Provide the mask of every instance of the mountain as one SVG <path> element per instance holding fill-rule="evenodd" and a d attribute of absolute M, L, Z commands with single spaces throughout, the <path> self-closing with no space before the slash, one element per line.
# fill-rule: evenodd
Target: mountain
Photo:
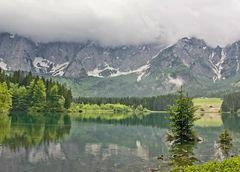
<path fill-rule="evenodd" d="M 153 44 L 133 46 L 107 47 L 103 47 L 92 41 L 88 41 L 83 43 L 63 42 L 40 43 L 36 43 L 31 40 L 21 36 L 7 33 L 2 33 L 0 36 L 0 66 L 6 70 L 17 70 L 30 71 L 53 76 L 63 76 L 69 78 L 80 78 L 83 76 L 93 76 L 102 77 L 111 75 L 116 76 L 130 73 L 133 71 L 138 70 L 150 60 L 161 49 L 161 45 Z"/>
<path fill-rule="evenodd" d="M 53 77 L 59 81 L 66 82 L 71 86 L 75 96 L 150 96 L 170 93 L 174 92 L 182 86 L 192 95 L 212 95 L 221 94 L 227 91 L 238 89 L 240 84 L 240 71 L 239 67 L 240 59 L 240 41 L 224 47 L 211 47 L 203 40 L 195 38 L 183 38 L 174 44 L 168 47 L 160 44 L 145 44 L 133 46 L 104 47 L 95 42 L 91 41 L 78 43 L 74 42 L 63 42 L 37 43 L 27 38 L 17 35 L 6 33 L 0 33 L 0 67 L 5 70 L 11 71 L 16 70 L 28 71 Z"/>

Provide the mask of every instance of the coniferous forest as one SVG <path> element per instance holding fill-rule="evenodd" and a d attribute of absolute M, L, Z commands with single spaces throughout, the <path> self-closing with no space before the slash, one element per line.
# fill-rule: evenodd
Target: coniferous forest
<path fill-rule="evenodd" d="M 137 106 L 141 105 L 145 108 L 154 111 L 165 111 L 167 110 L 169 105 L 173 105 L 176 98 L 176 95 L 174 94 L 168 94 L 170 95 L 165 95 L 149 97 L 125 97 L 121 98 L 115 97 L 80 97 L 75 100 L 77 103 L 84 104 L 95 104 L 99 105 L 104 104 L 122 104 L 136 108 Z"/>
<path fill-rule="evenodd" d="M 0 112 L 6 112 L 10 110 L 13 111 L 29 111 L 38 112 L 47 111 L 54 112 L 63 111 L 69 108 L 71 104 L 72 100 L 72 95 L 71 90 L 64 85 L 54 81 L 50 79 L 45 79 L 38 76 L 34 76 L 31 72 L 29 73 L 25 73 L 20 71 L 16 71 L 12 73 L 7 73 L 0 69 Z"/>

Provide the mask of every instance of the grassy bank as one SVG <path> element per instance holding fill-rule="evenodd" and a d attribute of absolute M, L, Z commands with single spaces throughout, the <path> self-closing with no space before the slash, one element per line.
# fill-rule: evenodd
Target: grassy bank
<path fill-rule="evenodd" d="M 142 107 L 141 105 L 135 108 L 126 105 L 118 104 L 103 104 L 99 105 L 95 104 L 77 104 L 73 103 L 71 106 L 71 108 L 69 110 L 70 113 L 90 114 L 104 114 L 102 113 L 109 114 L 120 114 L 136 113 L 134 114 L 142 113 L 146 113 L 150 112 L 150 111 Z"/>
<path fill-rule="evenodd" d="M 70 112 L 90 113 L 94 112 L 95 113 L 112 113 L 121 112 L 125 113 L 132 112 L 133 110 L 132 108 L 125 105 L 117 104 L 104 104 L 100 105 L 92 104 L 94 105 L 86 104 L 77 104 L 73 103 L 70 108 L 69 111 Z"/>
<path fill-rule="evenodd" d="M 175 169 L 171 171 L 176 172 L 224 172 L 231 172 L 229 171 L 235 172 L 240 171 L 240 157 L 234 157 L 225 160 L 221 162 L 215 161 L 208 162 L 204 164 L 200 165 L 196 165 L 184 167 L 175 168 Z"/>
<path fill-rule="evenodd" d="M 201 118 L 195 122 L 195 125 L 204 127 L 205 126 L 220 126 L 222 125 L 222 121 L 220 112 L 221 112 L 222 99 L 218 98 L 194 98 L 193 101 L 194 105 L 199 107 L 198 111 L 196 113 L 197 117 Z"/>
<path fill-rule="evenodd" d="M 199 107 L 199 111 L 198 109 L 197 113 L 219 113 L 221 111 L 222 99 L 218 98 L 194 98 L 193 101 L 194 105 Z"/>

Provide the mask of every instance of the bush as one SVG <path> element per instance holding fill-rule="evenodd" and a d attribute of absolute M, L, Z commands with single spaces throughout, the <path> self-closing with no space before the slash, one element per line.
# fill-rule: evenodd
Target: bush
<path fill-rule="evenodd" d="M 224 172 L 235 172 L 240 171 L 240 157 L 235 157 L 224 160 L 223 162 L 213 161 L 200 165 L 198 165 L 183 167 L 179 167 L 172 170 L 172 172 Z"/>

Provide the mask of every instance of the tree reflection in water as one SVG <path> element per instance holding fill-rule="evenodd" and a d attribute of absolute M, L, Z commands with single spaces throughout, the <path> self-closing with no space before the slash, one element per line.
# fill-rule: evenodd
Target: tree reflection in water
<path fill-rule="evenodd" d="M 6 115 L 1 115 L 0 124 L 0 144 L 9 148 L 13 151 L 18 151 L 21 147 L 27 149 L 40 144 L 45 143 L 47 144 L 51 142 L 56 142 L 68 135 L 70 131 L 71 127 L 71 120 L 69 116 L 65 114 L 11 114 L 10 116 Z"/>
<path fill-rule="evenodd" d="M 183 144 L 177 143 L 173 143 L 170 147 L 169 154 L 170 152 L 169 162 L 170 166 L 174 167 L 178 166 L 183 166 L 194 165 L 192 164 L 198 161 L 195 157 L 193 151 L 194 148 L 196 144 L 197 143 L 191 142 L 188 143 L 181 143 Z"/>

